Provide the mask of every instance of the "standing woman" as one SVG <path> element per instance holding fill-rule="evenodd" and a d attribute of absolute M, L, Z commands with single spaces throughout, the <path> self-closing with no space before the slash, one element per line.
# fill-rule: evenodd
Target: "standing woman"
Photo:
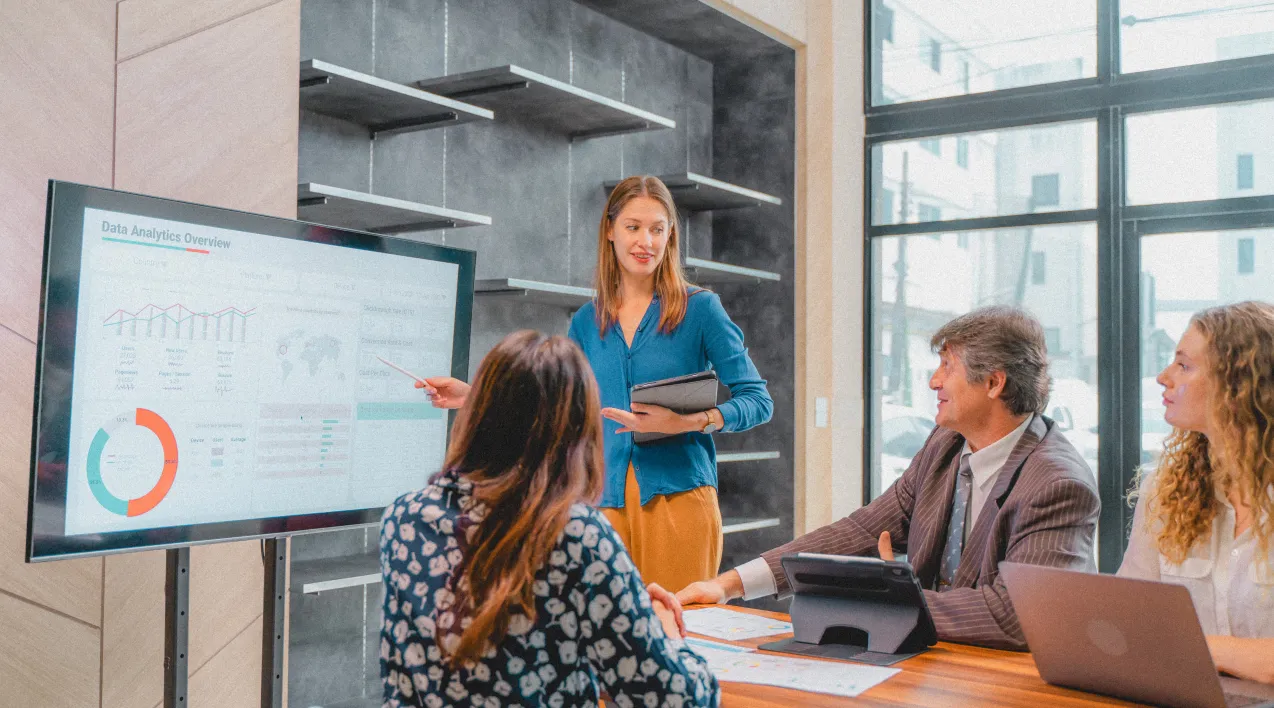
<path fill-rule="evenodd" d="M 1206 310 L 1194 315 L 1176 350 L 1174 359 L 1156 380 L 1164 387 L 1165 420 L 1174 428 L 1156 470 L 1145 476 L 1140 486 L 1131 537 L 1118 575 L 1183 585 L 1189 592 L 1218 670 L 1243 678 L 1274 684 L 1274 364 L 1274 306 L 1260 302 L 1245 302 Z"/>
<path fill-rule="evenodd" d="M 574 314 L 568 333 L 586 355 L 598 380 L 604 417 L 605 483 L 600 507 L 623 540 L 645 581 L 677 589 L 716 576 L 722 555 L 721 517 L 716 493 L 717 473 L 713 432 L 740 432 L 769 421 L 773 406 L 765 383 L 748 355 L 742 332 L 730 319 L 716 294 L 687 284 L 681 265 L 679 228 L 675 205 L 667 187 L 655 176 L 631 176 L 612 190 L 600 221 L 598 233 L 597 297 Z M 637 384 L 701 372 L 711 367 L 732 392 L 731 400 L 709 410 L 680 414 L 663 407 L 631 403 L 630 388 Z M 469 387 L 453 378 L 428 379 L 427 391 L 439 408 L 461 405 Z M 673 436 L 645 444 L 634 443 L 633 432 L 659 432 Z"/>

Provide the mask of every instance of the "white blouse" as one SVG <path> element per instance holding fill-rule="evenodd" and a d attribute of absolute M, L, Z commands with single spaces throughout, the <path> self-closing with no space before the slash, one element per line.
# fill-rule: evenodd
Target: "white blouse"
<path fill-rule="evenodd" d="M 1264 564 L 1257 561 L 1257 543 L 1251 527 L 1235 537 L 1236 513 L 1228 499 L 1218 493 L 1219 508 L 1209 537 L 1198 542 L 1181 564 L 1173 564 L 1160 554 L 1156 540 L 1157 528 L 1147 526 L 1146 509 L 1147 498 L 1153 489 L 1153 475 L 1149 475 L 1143 483 L 1135 511 L 1131 536 L 1118 575 L 1181 585 L 1188 589 L 1205 634 L 1255 638 L 1274 638 L 1274 550 Z"/>

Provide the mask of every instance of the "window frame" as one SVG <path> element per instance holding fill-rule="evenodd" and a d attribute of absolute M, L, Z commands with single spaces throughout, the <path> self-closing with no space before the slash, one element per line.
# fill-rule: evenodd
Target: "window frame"
<path fill-rule="evenodd" d="M 878 278 L 873 244 L 887 236 L 972 231 L 1095 221 L 1097 233 L 1097 359 L 1099 408 L 1098 489 L 1103 504 L 1098 533 L 1098 566 L 1104 572 L 1114 572 L 1121 562 L 1133 511 L 1125 501 L 1140 461 L 1141 296 L 1140 238 L 1151 234 L 1274 227 L 1274 195 L 1226 198 L 1194 202 L 1126 205 L 1124 187 L 1125 117 L 1138 113 L 1274 99 L 1274 54 L 1123 74 L 1120 70 L 1120 18 L 1118 0 L 1095 0 L 1097 63 L 1095 77 L 889 105 L 880 100 L 881 48 L 873 37 L 873 2 L 864 3 L 864 105 L 866 128 L 864 143 L 864 399 L 867 411 L 863 442 L 863 503 L 873 499 L 872 476 L 876 447 L 872 412 L 876 387 L 873 353 L 877 347 L 872 293 Z M 923 139 L 1077 120 L 1097 120 L 1097 208 L 915 223 L 872 224 L 873 184 L 880 182 L 882 169 L 875 147 L 888 142 Z"/>

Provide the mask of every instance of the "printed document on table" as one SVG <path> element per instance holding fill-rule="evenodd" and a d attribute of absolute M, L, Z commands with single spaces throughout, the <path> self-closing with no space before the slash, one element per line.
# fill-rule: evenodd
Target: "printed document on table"
<path fill-rule="evenodd" d="M 740 655 L 753 652 L 751 648 L 738 646 L 705 640 L 688 636 L 685 640 L 687 646 L 692 649 L 706 660 L 710 667 L 727 664 L 733 661 Z"/>
<path fill-rule="evenodd" d="M 720 639 L 735 640 L 751 639 L 789 633 L 793 631 L 791 623 L 751 614 L 718 608 L 708 608 L 685 611 L 683 615 L 687 631 Z"/>
<path fill-rule="evenodd" d="M 848 697 L 855 697 L 895 675 L 900 670 L 843 662 L 819 661 L 761 653 L 748 649 L 688 637 L 687 644 L 707 660 L 709 667 L 719 681 L 766 685 L 803 691 Z"/>

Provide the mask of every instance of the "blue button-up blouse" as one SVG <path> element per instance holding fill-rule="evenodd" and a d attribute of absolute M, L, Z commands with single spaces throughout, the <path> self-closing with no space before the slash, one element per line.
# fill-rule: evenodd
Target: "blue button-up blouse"
<path fill-rule="evenodd" d="M 741 329 L 730 320 L 717 294 L 697 288 L 690 291 L 684 321 L 670 333 L 659 332 L 660 306 L 659 296 L 655 297 L 637 328 L 630 348 L 617 322 L 603 334 L 599 330 L 594 302 L 584 305 L 573 316 L 568 334 L 587 356 L 599 385 L 602 406 L 630 410 L 630 390 L 633 385 L 714 369 L 720 381 L 731 389 L 732 399 L 718 405 L 724 422 L 722 432 L 739 432 L 770 421 L 773 405 L 765 383 L 748 355 Z M 623 508 L 628 464 L 633 466 L 644 505 L 657 495 L 667 495 L 717 483 L 715 446 L 711 436 L 693 431 L 638 446 L 630 433 L 615 433 L 621 425 L 606 419 L 604 433 L 606 479 L 600 507 Z"/>

